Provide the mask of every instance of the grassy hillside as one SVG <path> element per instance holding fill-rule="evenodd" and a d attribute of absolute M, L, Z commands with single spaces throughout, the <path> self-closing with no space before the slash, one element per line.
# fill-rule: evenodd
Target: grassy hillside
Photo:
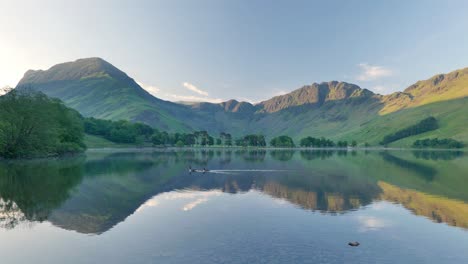
<path fill-rule="evenodd" d="M 287 94 L 274 97 L 255 105 L 249 103 L 232 100 L 218 104 L 202 103 L 179 104 L 161 100 L 152 96 L 127 75 L 109 63 L 99 58 L 90 58 L 56 65 L 45 71 L 27 71 L 17 88 L 29 88 L 42 91 L 50 96 L 60 98 L 69 106 L 78 110 L 82 115 L 114 120 L 121 119 L 144 122 L 161 130 L 172 132 L 185 132 L 199 130 L 205 130 L 216 136 L 221 132 L 229 132 L 235 137 L 251 133 L 260 133 L 265 135 L 267 140 L 279 135 L 286 134 L 297 140 L 305 136 L 326 137 L 335 140 L 355 140 L 362 144 L 366 142 L 375 145 L 386 135 L 409 125 L 415 124 L 429 115 L 438 118 L 440 129 L 394 142 L 389 146 L 410 146 L 415 140 L 430 137 L 442 137 L 453 138 L 468 143 L 468 130 L 464 126 L 467 120 L 464 114 L 467 109 L 465 96 L 468 97 L 468 68 L 459 70 L 446 74 L 439 74 L 427 80 L 419 81 L 402 92 L 384 96 L 375 94 L 354 84 L 334 81 L 308 85 Z"/>
<path fill-rule="evenodd" d="M 434 76 L 427 80 L 419 81 L 409 87 L 402 92 L 398 92 L 381 98 L 384 103 L 384 106 L 380 112 L 381 114 L 385 114 L 408 108 L 412 108 L 438 102 L 447 101 L 462 98 L 468 96 L 468 68 L 458 70 L 445 74 L 439 74 Z"/>
<path fill-rule="evenodd" d="M 111 64 L 99 58 L 89 58 L 56 65 L 45 71 L 28 71 L 16 87 L 22 89 L 31 89 L 40 91 L 51 97 L 60 98 L 69 106 L 79 111 L 82 115 L 114 120 L 121 119 L 141 121 L 165 130 L 185 131 L 190 128 L 182 122 L 180 117 L 190 117 L 191 113 L 187 107 L 155 98 L 143 89 L 132 79 Z"/>
<path fill-rule="evenodd" d="M 385 115 L 376 117 L 361 126 L 342 135 L 343 138 L 354 139 L 361 143 L 366 142 L 373 144 L 377 144 L 385 135 L 396 132 L 403 127 L 417 123 L 423 119 L 433 115 L 439 122 L 439 129 L 399 140 L 388 145 L 391 146 L 410 147 L 415 140 L 427 138 L 452 138 L 464 142 L 468 142 L 468 130 L 466 126 L 468 122 L 468 98 L 462 98 L 453 100 L 427 104 L 419 107 L 409 108 Z"/>

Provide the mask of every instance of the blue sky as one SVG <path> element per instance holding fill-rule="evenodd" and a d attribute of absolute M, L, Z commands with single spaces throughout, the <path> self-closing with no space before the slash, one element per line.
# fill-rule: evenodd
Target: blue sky
<path fill-rule="evenodd" d="M 379 93 L 385 94 L 403 89 L 418 80 L 468 66 L 468 1 L 262 1 L 258 0 L 112 1 L 0 1 L 0 87 L 6 85 L 15 86 L 27 69 L 46 69 L 57 63 L 88 57 L 102 57 L 127 73 L 157 97 L 173 101 L 186 100 L 220 101 L 232 98 L 256 102 L 316 82 L 335 80 L 351 82 Z"/>

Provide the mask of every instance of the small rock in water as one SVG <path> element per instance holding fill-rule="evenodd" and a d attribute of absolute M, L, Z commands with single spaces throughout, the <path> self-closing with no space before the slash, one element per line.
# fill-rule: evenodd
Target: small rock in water
<path fill-rule="evenodd" d="M 351 246 L 356 247 L 360 245 L 360 243 L 356 241 L 357 242 L 349 242 L 348 245 Z"/>

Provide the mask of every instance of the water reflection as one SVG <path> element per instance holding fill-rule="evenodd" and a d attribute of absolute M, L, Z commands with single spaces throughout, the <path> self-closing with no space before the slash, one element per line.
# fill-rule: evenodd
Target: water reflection
<path fill-rule="evenodd" d="M 197 194 L 197 198 L 191 203 L 183 206 L 188 212 L 206 201 L 208 196 L 216 196 L 222 193 L 238 194 L 255 190 L 303 209 L 328 214 L 341 214 L 381 200 L 402 204 L 414 213 L 449 225 L 468 228 L 468 184 L 466 172 L 468 162 L 455 162 L 459 159 L 466 159 L 463 153 L 453 152 L 449 154 L 441 152 L 369 152 L 321 150 L 301 150 L 297 156 L 294 150 L 200 150 L 179 151 L 105 152 L 89 152 L 87 156 L 60 160 L 13 162 L 0 162 L 0 227 L 12 229 L 21 224 L 47 221 L 61 228 L 89 234 L 99 234 L 105 232 L 145 206 L 151 206 L 152 197 L 156 197 L 180 194 L 179 190 L 185 190 L 185 195 Z M 211 173 L 188 174 L 187 166 L 204 167 L 216 170 Z"/>

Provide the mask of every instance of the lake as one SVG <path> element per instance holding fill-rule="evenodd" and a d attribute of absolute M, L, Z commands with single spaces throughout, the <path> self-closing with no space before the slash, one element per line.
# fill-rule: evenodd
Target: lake
<path fill-rule="evenodd" d="M 0 252 L 2 263 L 468 263 L 468 156 L 461 152 L 423 151 L 255 150 L 172 150 L 162 151 L 140 150 L 91 150 L 82 156 L 62 159 L 0 162 Z M 211 171 L 189 173 L 188 166 Z M 360 247 L 347 246 L 350 241 L 359 241 Z"/>

